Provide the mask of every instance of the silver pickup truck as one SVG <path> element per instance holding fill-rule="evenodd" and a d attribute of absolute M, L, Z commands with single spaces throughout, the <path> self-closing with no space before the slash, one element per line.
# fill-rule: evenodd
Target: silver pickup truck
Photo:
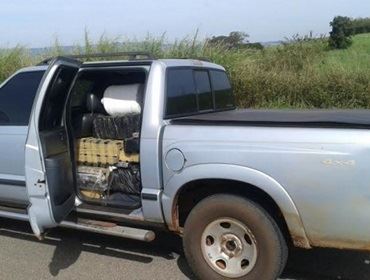
<path fill-rule="evenodd" d="M 370 113 L 366 111 L 301 111 L 237 110 L 228 78 L 223 67 L 206 61 L 187 59 L 153 59 L 132 52 L 128 60 L 83 63 L 75 58 L 60 57 L 45 61 L 34 67 L 21 69 L 2 84 L 0 90 L 0 217 L 29 221 L 36 237 L 42 239 L 50 228 L 59 226 L 146 241 L 154 240 L 156 228 L 162 228 L 183 236 L 184 251 L 189 265 L 199 279 L 234 279 L 265 280 L 276 279 L 285 267 L 289 245 L 303 248 L 324 247 L 370 250 Z"/>

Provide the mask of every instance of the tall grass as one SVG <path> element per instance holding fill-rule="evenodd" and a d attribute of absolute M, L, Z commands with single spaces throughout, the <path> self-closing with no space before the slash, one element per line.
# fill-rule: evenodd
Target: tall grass
<path fill-rule="evenodd" d="M 233 82 L 240 107 L 267 107 L 290 108 L 294 107 L 303 108 L 370 108 L 370 68 L 358 60 L 343 61 L 330 57 L 334 54 L 326 48 L 327 42 L 323 39 L 318 40 L 297 41 L 277 47 L 268 48 L 247 58 L 233 67 Z M 357 67 L 353 67 L 356 63 Z"/>
<path fill-rule="evenodd" d="M 89 33 L 85 31 L 83 44 L 76 44 L 69 52 L 75 54 L 91 53 L 100 52 L 104 53 L 124 51 L 147 51 L 159 58 L 207 58 L 226 67 L 232 82 L 239 107 L 268 108 L 370 108 L 370 66 L 368 62 L 370 58 L 370 35 L 360 35 L 355 37 L 353 46 L 349 50 L 341 51 L 331 51 L 327 49 L 327 42 L 325 38 L 317 39 L 296 37 L 283 45 L 265 48 L 264 50 L 238 49 L 228 49 L 222 45 L 209 45 L 207 41 L 199 39 L 197 31 L 194 35 L 170 43 L 164 34 L 158 37 L 148 35 L 142 40 L 121 38 L 121 37 L 112 38 L 103 33 L 97 40 L 92 40 Z M 34 64 L 42 58 L 30 55 L 25 48 L 17 47 L 12 49 L 0 50 L 0 79 L 3 80 L 17 69 L 27 65 Z M 66 50 L 56 38 L 54 44 L 43 56 L 66 55 Z"/>
<path fill-rule="evenodd" d="M 34 64 L 34 60 L 26 49 L 20 46 L 16 46 L 16 47 L 9 49 L 1 49 L 0 52 L 0 81 L 4 80 L 20 68 Z"/>

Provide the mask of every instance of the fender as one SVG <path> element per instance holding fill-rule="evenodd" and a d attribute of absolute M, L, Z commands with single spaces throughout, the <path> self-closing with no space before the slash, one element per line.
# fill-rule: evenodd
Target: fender
<path fill-rule="evenodd" d="M 192 165 L 173 175 L 165 186 L 162 194 L 163 210 L 164 216 L 169 228 L 173 228 L 175 224 L 173 212 L 176 209 L 177 197 L 182 187 L 189 182 L 202 179 L 220 179 L 240 181 L 254 186 L 265 192 L 276 202 L 282 213 L 286 222 L 295 246 L 305 248 L 311 248 L 309 241 L 305 232 L 303 224 L 299 213 L 293 201 L 285 189 L 278 182 L 268 175 L 257 170 L 242 166 L 237 165 L 219 164 L 202 164 L 198 165 Z"/>

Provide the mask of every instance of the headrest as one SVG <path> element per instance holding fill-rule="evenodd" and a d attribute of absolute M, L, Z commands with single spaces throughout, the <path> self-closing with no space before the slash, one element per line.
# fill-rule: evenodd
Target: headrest
<path fill-rule="evenodd" d="M 100 100 L 95 94 L 91 93 L 87 95 L 86 103 L 86 107 L 89 112 L 92 113 L 100 113 L 104 112 L 104 109 Z"/>
<path fill-rule="evenodd" d="M 108 87 L 105 91 L 103 99 L 101 101 L 103 104 L 105 109 L 108 114 L 113 116 L 130 114 L 135 113 L 141 113 L 141 108 L 140 103 L 142 96 L 142 88 L 143 88 L 141 84 L 130 84 L 128 85 L 116 85 Z"/>

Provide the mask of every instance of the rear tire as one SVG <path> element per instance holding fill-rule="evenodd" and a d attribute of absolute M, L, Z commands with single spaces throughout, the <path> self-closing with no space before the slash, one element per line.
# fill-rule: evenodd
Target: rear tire
<path fill-rule="evenodd" d="M 193 208 L 185 223 L 183 241 L 186 258 L 195 275 L 201 279 L 223 280 L 227 279 L 270 280 L 277 279 L 285 266 L 288 255 L 288 250 L 286 242 L 277 224 L 262 207 L 250 200 L 233 195 L 223 194 L 217 194 L 204 199 Z"/>

